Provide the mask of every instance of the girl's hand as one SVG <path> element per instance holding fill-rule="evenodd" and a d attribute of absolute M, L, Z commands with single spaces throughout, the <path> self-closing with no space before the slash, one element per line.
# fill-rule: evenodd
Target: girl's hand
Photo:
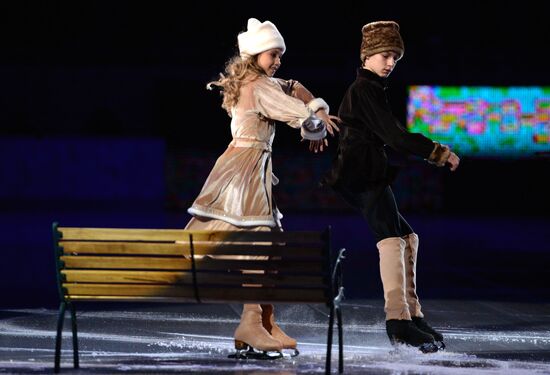
<path fill-rule="evenodd" d="M 322 120 L 326 125 L 326 128 L 328 132 L 331 136 L 335 136 L 335 131 L 338 132 L 340 130 L 337 124 L 341 123 L 341 119 L 339 117 L 332 115 L 328 115 L 324 109 L 319 109 L 315 114 L 318 118 Z"/>
<path fill-rule="evenodd" d="M 328 115 L 324 109 L 320 109 L 314 114 L 325 123 L 327 131 L 331 136 L 335 137 L 335 131 L 338 132 L 340 130 L 337 124 L 341 123 L 341 119 L 339 117 L 332 115 Z M 309 150 L 315 153 L 323 152 L 326 147 L 328 147 L 328 141 L 325 137 L 324 139 L 315 141 L 310 141 Z M 304 139 L 301 140 L 304 141 Z"/>
<path fill-rule="evenodd" d="M 309 143 L 309 150 L 315 153 L 322 152 L 323 152 L 324 148 L 328 147 L 328 140 L 325 138 L 318 140 L 310 140 Z M 302 142 L 306 141 L 306 139 L 302 138 L 301 141 Z"/>
<path fill-rule="evenodd" d="M 324 139 L 313 141 L 309 141 L 309 150 L 315 153 L 322 152 L 323 152 L 324 148 L 328 147 L 328 141 L 325 137 Z"/>

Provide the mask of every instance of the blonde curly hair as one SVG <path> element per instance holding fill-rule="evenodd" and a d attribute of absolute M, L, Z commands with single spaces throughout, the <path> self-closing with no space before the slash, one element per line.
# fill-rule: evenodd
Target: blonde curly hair
<path fill-rule="evenodd" d="M 220 72 L 218 80 L 209 82 L 207 85 L 207 89 L 211 90 L 213 85 L 220 88 L 223 97 L 222 108 L 224 108 L 231 118 L 231 108 L 235 106 L 239 100 L 240 90 L 241 86 L 256 79 L 266 73 L 263 70 L 257 63 L 257 55 L 242 59 L 238 54 L 229 59 L 225 66 L 225 74 Z"/>

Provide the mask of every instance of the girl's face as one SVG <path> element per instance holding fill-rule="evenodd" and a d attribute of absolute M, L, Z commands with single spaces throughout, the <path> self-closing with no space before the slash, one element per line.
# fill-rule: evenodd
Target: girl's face
<path fill-rule="evenodd" d="M 258 55 L 257 60 L 258 64 L 269 77 L 272 77 L 279 68 L 281 64 L 281 57 L 283 53 L 283 50 L 279 48 L 275 48 L 263 52 Z"/>
<path fill-rule="evenodd" d="M 391 73 L 395 67 L 399 58 L 399 54 L 393 51 L 384 51 L 366 58 L 362 67 L 373 72 L 379 76 L 383 78 L 387 78 Z"/>

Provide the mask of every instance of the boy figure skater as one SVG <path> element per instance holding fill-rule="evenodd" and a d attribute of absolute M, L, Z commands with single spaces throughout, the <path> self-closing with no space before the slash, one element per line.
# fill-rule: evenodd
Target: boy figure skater
<path fill-rule="evenodd" d="M 387 334 L 392 344 L 403 343 L 418 347 L 424 351 L 434 351 L 444 346 L 442 334 L 431 327 L 424 319 L 416 289 L 416 269 L 419 239 L 399 211 L 390 185 L 395 174 L 394 169 L 390 166 L 384 149 L 386 145 L 402 153 L 416 155 L 439 167 L 448 166 L 452 172 L 458 167 L 460 159 L 448 146 L 435 142 L 421 134 L 408 132 L 392 114 L 386 95 L 386 79 L 391 73 L 404 52 L 404 46 L 397 23 L 392 21 L 378 21 L 364 25 L 362 29 L 363 38 L 360 50 L 361 66 L 357 72 L 357 78 L 349 87 L 341 103 L 338 115 L 342 121 L 338 152 L 331 169 L 324 180 L 348 203 L 362 213 L 376 240 L 380 258 L 380 273 L 384 291 Z"/>

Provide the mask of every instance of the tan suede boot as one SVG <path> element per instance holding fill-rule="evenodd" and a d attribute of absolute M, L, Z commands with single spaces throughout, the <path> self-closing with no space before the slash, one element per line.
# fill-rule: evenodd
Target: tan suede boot
<path fill-rule="evenodd" d="M 290 337 L 275 323 L 274 312 L 274 306 L 271 304 L 261 304 L 262 312 L 262 322 L 263 326 L 272 336 L 274 338 L 282 343 L 284 349 L 296 349 L 297 343 L 295 339 Z"/>
<path fill-rule="evenodd" d="M 244 350 L 250 347 L 263 351 L 281 351 L 283 348 L 283 344 L 279 341 L 272 337 L 262 324 L 262 310 L 259 304 L 244 304 L 240 323 L 234 334 L 235 344 L 235 348 L 239 350 Z"/>
<path fill-rule="evenodd" d="M 402 237 L 405 242 L 405 247 L 404 256 L 406 275 L 406 297 L 410 313 L 412 317 L 416 317 L 423 318 L 424 316 L 421 310 L 421 306 L 416 290 L 416 269 L 419 239 L 418 235 L 414 233 L 409 234 L 409 235 Z"/>
<path fill-rule="evenodd" d="M 405 241 L 399 237 L 391 237 L 377 242 L 377 248 L 379 249 L 380 265 L 380 273 L 384 291 L 386 320 L 390 320 L 394 319 L 401 320 L 411 320 L 411 316 L 406 298 L 406 285 L 404 256 L 405 246 Z"/>
<path fill-rule="evenodd" d="M 407 301 L 406 266 L 405 253 L 406 241 L 399 237 L 390 237 L 378 242 L 377 246 L 379 250 L 380 258 L 380 272 L 384 291 L 386 320 L 386 331 L 389 339 L 392 344 L 397 344 L 402 343 L 418 347 L 424 352 L 433 352 L 439 349 L 434 343 L 433 336 L 420 330 L 413 322 Z"/>
<path fill-rule="evenodd" d="M 432 335 L 436 341 L 443 342 L 444 336 L 432 327 L 423 319 L 424 315 L 421 310 L 421 306 L 416 290 L 416 268 L 419 243 L 419 238 L 417 234 L 413 233 L 403 237 L 406 243 L 405 254 L 406 282 L 406 296 L 413 322 L 422 331 Z"/>

